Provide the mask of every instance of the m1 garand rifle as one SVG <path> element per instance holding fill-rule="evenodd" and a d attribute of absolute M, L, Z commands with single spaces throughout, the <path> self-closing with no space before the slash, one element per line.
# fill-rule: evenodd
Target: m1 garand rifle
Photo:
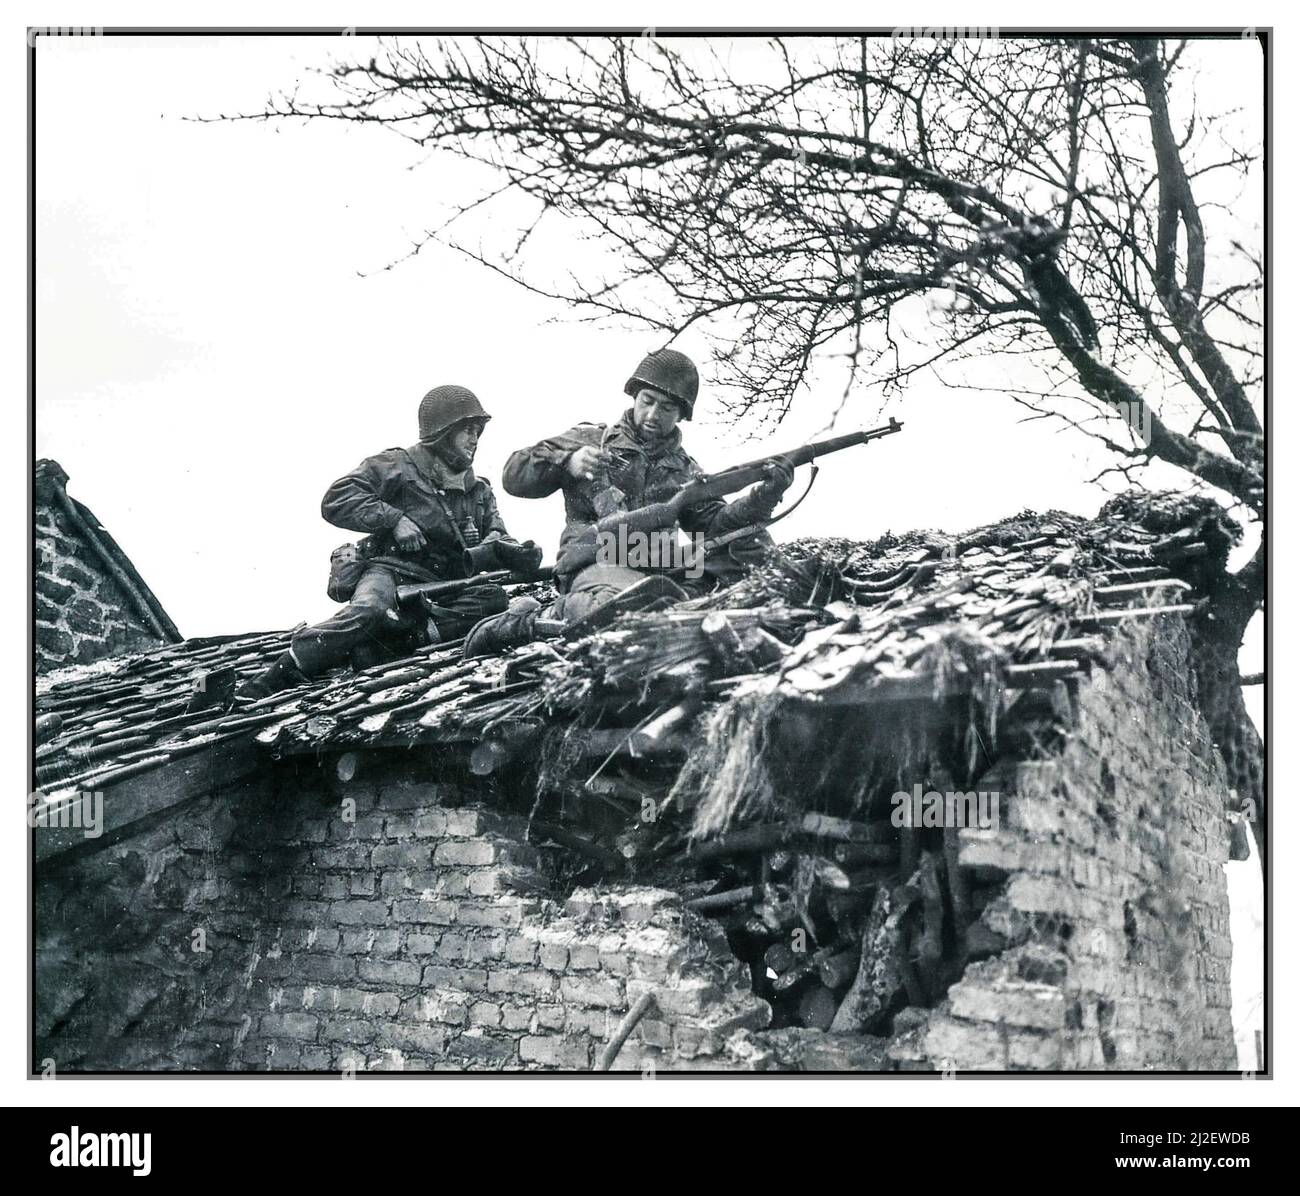
<path fill-rule="evenodd" d="M 770 455 L 708 475 L 688 483 L 669 499 L 629 510 L 611 513 L 585 529 L 579 542 L 598 541 L 601 536 L 617 534 L 622 527 L 630 531 L 651 532 L 675 526 L 684 512 L 705 501 L 721 499 L 765 480 L 773 466 L 783 460 L 797 467 L 827 455 L 870 442 L 901 431 L 904 423 L 891 418 L 887 425 L 806 444 L 790 452 Z M 762 528 L 743 528 L 739 534 L 749 535 Z M 734 533 L 724 539 L 736 538 Z"/>
<path fill-rule="evenodd" d="M 589 542 L 591 559 L 595 560 L 595 546 L 601 535 L 616 535 L 620 529 L 648 532 L 675 526 L 684 511 L 702 502 L 725 497 L 764 481 L 775 463 L 783 459 L 795 467 L 815 461 L 819 457 L 868 443 L 903 430 L 903 423 L 891 418 L 888 424 L 872 429 L 810 443 L 784 454 L 772 454 L 689 482 L 669 499 L 629 510 L 611 513 L 588 527 L 580 538 L 580 542 Z M 502 584 L 553 579 L 553 568 L 547 567 L 525 575 L 508 570 L 487 571 L 462 579 L 398 585 L 397 596 L 399 604 L 404 606 L 419 599 L 434 603 L 469 586 L 489 582 Z M 705 545 L 708 550 L 736 539 L 754 534 L 772 521 L 768 520 L 762 524 L 740 529 Z"/>

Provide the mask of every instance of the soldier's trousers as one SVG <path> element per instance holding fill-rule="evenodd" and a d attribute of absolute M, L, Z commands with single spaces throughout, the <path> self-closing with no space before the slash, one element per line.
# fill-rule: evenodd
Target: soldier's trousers
<path fill-rule="evenodd" d="M 559 597 L 549 613 L 569 623 L 577 621 L 618 594 L 644 579 L 649 574 L 619 565 L 598 563 L 587 566 L 574 575 L 565 593 Z"/>
<path fill-rule="evenodd" d="M 653 574 L 619 565 L 596 563 L 579 570 L 572 578 L 567 589 L 547 611 L 544 617 L 558 619 L 572 623 L 584 617 L 614 597 Z M 707 579 L 697 580 L 674 577 L 675 581 L 691 596 L 705 592 Z"/>
<path fill-rule="evenodd" d="M 301 671 L 313 677 L 329 669 L 350 662 L 356 667 L 365 667 L 406 653 L 430 639 L 423 624 L 432 622 L 440 639 L 449 640 L 464 635 L 478 620 L 507 609 L 508 596 L 500 586 L 488 583 L 472 585 L 446 598 L 428 612 L 420 606 L 413 616 L 397 609 L 397 578 L 391 569 L 372 564 L 363 575 L 347 605 L 329 619 L 298 631 L 291 640 L 290 653 Z"/>

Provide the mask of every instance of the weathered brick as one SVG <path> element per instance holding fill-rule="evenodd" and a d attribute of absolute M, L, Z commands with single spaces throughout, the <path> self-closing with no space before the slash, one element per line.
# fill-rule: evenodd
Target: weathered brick
<path fill-rule="evenodd" d="M 591 944 L 575 943 L 570 946 L 569 951 L 568 967 L 572 970 L 577 971 L 598 969 L 600 965 L 600 956 L 597 947 Z"/>
<path fill-rule="evenodd" d="M 539 948 L 539 961 L 542 967 L 550 971 L 563 972 L 568 964 L 569 952 L 567 947 L 558 944 L 544 943 Z"/>
<path fill-rule="evenodd" d="M 356 900 L 338 901 L 332 907 L 332 913 L 335 920 L 345 925 L 358 923 L 374 925 L 382 925 L 389 921 L 388 902 L 381 900 Z"/>
<path fill-rule="evenodd" d="M 504 955 L 505 961 L 512 964 L 532 965 L 537 962 L 538 950 L 537 944 L 531 940 L 518 938 L 509 938 L 506 943 Z"/>
<path fill-rule="evenodd" d="M 430 849 L 428 845 L 398 843 L 376 845 L 371 854 L 371 865 L 378 870 L 391 867 L 404 868 L 420 868 L 428 866 L 430 859 Z"/>
<path fill-rule="evenodd" d="M 372 937 L 377 932 L 366 929 L 345 929 L 341 935 L 339 949 L 341 953 L 350 955 L 361 954 L 370 954 Z"/>
<path fill-rule="evenodd" d="M 478 1002 L 469 1007 L 469 1019 L 472 1024 L 495 1027 L 500 1024 L 502 1019 L 502 1009 L 500 1005 L 492 1002 Z"/>
<path fill-rule="evenodd" d="M 368 867 L 371 847 L 368 843 L 349 843 L 321 848 L 312 849 L 312 859 L 315 866 L 322 869 L 355 869 Z"/>
<path fill-rule="evenodd" d="M 422 837 L 444 837 L 447 833 L 447 812 L 440 810 L 434 810 L 422 813 L 416 817 L 414 829 L 416 835 Z"/>
<path fill-rule="evenodd" d="M 295 979 L 308 982 L 345 983 L 355 978 L 357 963 L 354 958 L 342 956 L 320 955 L 304 955 L 296 958 L 292 967 L 284 974 L 291 974 Z"/>
<path fill-rule="evenodd" d="M 441 960 L 458 961 L 464 958 L 467 939 L 464 935 L 453 933 L 444 933 L 440 937 L 436 953 Z"/>
<path fill-rule="evenodd" d="M 640 1038 L 648 1045 L 663 1049 L 671 1048 L 672 1042 L 672 1036 L 671 1029 L 668 1023 L 654 1018 L 643 1018 L 636 1029 Z"/>
<path fill-rule="evenodd" d="M 73 560 L 62 559 L 56 562 L 56 572 L 59 577 L 81 590 L 94 590 L 98 583 L 98 578 L 84 566 Z"/>
<path fill-rule="evenodd" d="M 320 1023 L 318 1018 L 309 1013 L 295 1012 L 267 1013 L 261 1017 L 259 1027 L 263 1036 L 289 1038 L 307 1041 L 315 1041 Z"/>
<path fill-rule="evenodd" d="M 458 898 L 467 895 L 469 890 L 469 877 L 471 873 L 465 869 L 447 867 L 440 871 L 433 886 L 433 891 L 441 896 Z"/>
<path fill-rule="evenodd" d="M 430 964 L 423 969 L 423 985 L 464 990 L 468 992 L 484 992 L 488 987 L 488 972 L 482 969 L 460 967 L 456 968 Z"/>
<path fill-rule="evenodd" d="M 420 899 L 399 900 L 394 903 L 393 916 L 398 921 L 416 924 L 449 925 L 456 920 L 456 907 L 451 901 L 428 900 Z"/>
<path fill-rule="evenodd" d="M 483 905 L 466 900 L 461 902 L 458 908 L 458 921 L 460 925 L 496 928 L 517 928 L 522 923 L 524 914 L 523 905 L 516 899 L 500 899 L 490 905 Z"/>
<path fill-rule="evenodd" d="M 607 1031 L 607 1013 L 605 1009 L 569 1008 L 565 1025 L 567 1031 L 588 1034 L 598 1039 L 605 1038 Z"/>
<path fill-rule="evenodd" d="M 544 996 L 555 992 L 559 980 L 551 974 L 543 971 L 525 969 L 516 971 L 493 971 L 488 974 L 488 991 L 495 993 L 513 993 Z"/>
<path fill-rule="evenodd" d="M 977 1022 L 962 1022 L 946 1017 L 933 1017 L 924 1041 L 926 1052 L 937 1071 L 952 1067 L 962 1071 L 977 1070 L 1003 1070 L 1006 1066 L 1006 1047 L 997 1027 Z"/>
<path fill-rule="evenodd" d="M 334 929 L 313 927 L 301 932 L 302 936 L 300 946 L 302 950 L 331 954 L 335 953 L 340 949 L 341 936 L 339 931 Z"/>
<path fill-rule="evenodd" d="M 467 938 L 462 957 L 466 963 L 477 963 L 500 959 L 503 957 L 506 939 L 501 935 L 487 935 Z"/>
<path fill-rule="evenodd" d="M 553 1004 L 539 1004 L 536 1009 L 539 1025 L 543 1028 L 553 1030 L 560 1030 L 565 1023 L 566 1011 L 563 1005 Z"/>
<path fill-rule="evenodd" d="M 57 580 L 49 574 L 41 573 L 36 577 L 35 586 L 36 591 L 54 603 L 60 605 L 65 603 L 72 597 L 75 592 L 74 588 L 65 582 Z M 58 613 L 57 609 L 50 621 L 57 621 Z"/>
<path fill-rule="evenodd" d="M 492 819 L 483 811 L 472 809 L 453 810 L 446 811 L 446 835 L 458 837 L 474 837 L 491 827 Z"/>
<path fill-rule="evenodd" d="M 384 819 L 382 814 L 371 812 L 359 813 L 352 817 L 346 817 L 344 808 L 340 807 L 331 814 L 328 824 L 330 841 L 346 843 L 355 848 L 355 853 L 350 857 L 350 861 L 360 860 L 367 849 L 365 844 L 357 841 L 382 839 L 384 831 Z"/>
<path fill-rule="evenodd" d="M 349 894 L 349 877 L 345 875 L 330 875 L 322 878 L 321 893 L 322 898 L 332 901 L 346 898 Z"/>
<path fill-rule="evenodd" d="M 532 1008 L 525 1006 L 507 1005 L 502 1007 L 502 1023 L 505 1029 L 515 1031 L 527 1030 L 532 1023 L 534 1012 Z"/>
<path fill-rule="evenodd" d="M 438 844 L 434 852 L 434 864 L 441 865 L 475 866 L 491 864 L 496 857 L 496 849 L 492 843 L 479 840 L 468 840 L 464 841 L 448 841 Z"/>
<path fill-rule="evenodd" d="M 507 1037 L 492 1037 L 470 1033 L 464 1033 L 449 1041 L 445 1053 L 450 1057 L 491 1064 L 502 1064 L 517 1058 L 517 1047 L 514 1039 Z"/>
<path fill-rule="evenodd" d="M 563 1000 L 567 1003 L 589 1006 L 612 1007 L 620 1007 L 624 1001 L 623 987 L 617 980 L 592 977 L 577 977 L 565 976 L 560 979 L 560 991 Z"/>
<path fill-rule="evenodd" d="M 464 994 L 440 991 L 435 996 L 424 998 L 421 1005 L 421 1015 L 424 1020 L 454 1025 L 464 1025 L 467 1019 L 468 999 Z"/>
<path fill-rule="evenodd" d="M 420 983 L 421 967 L 418 963 L 395 960 L 363 960 L 359 964 L 359 974 L 362 979 L 377 983 L 400 985 L 414 985 Z"/>
<path fill-rule="evenodd" d="M 558 1064 L 559 1052 L 559 1040 L 553 1037 L 541 1036 L 526 1036 L 519 1041 L 520 1058 L 525 1062 L 551 1066 Z"/>
<path fill-rule="evenodd" d="M 416 827 L 422 816 L 414 812 L 408 811 L 397 813 L 388 813 L 384 819 L 384 837 L 389 840 L 408 840 L 415 835 Z"/>
<path fill-rule="evenodd" d="M 355 1021 L 336 1018 L 331 1018 L 323 1022 L 321 1029 L 321 1038 L 323 1042 L 335 1041 L 362 1044 L 372 1042 L 376 1033 L 374 1024 L 369 1021 Z"/>
<path fill-rule="evenodd" d="M 400 999 L 396 993 L 380 993 L 350 988 L 330 989 L 333 1008 L 341 1011 L 380 1016 L 391 1016 L 396 1014 L 400 1007 Z"/>
<path fill-rule="evenodd" d="M 484 897 L 496 895 L 507 891 L 507 886 L 503 883 L 502 868 L 489 868 L 473 872 L 467 878 L 467 891 L 470 896 Z"/>
<path fill-rule="evenodd" d="M 444 1053 L 448 1038 L 447 1031 L 431 1026 L 409 1025 L 398 1022 L 381 1025 L 377 1028 L 376 1042 L 381 1045 L 391 1045 L 404 1050 L 420 1052 L 438 1057 Z"/>
<path fill-rule="evenodd" d="M 82 598 L 69 604 L 66 609 L 66 621 L 69 628 L 75 632 L 97 636 L 103 633 L 105 625 L 105 611 L 96 602 Z"/>

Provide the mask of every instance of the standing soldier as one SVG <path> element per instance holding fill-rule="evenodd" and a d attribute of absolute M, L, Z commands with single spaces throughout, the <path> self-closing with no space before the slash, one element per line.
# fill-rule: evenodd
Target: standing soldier
<path fill-rule="evenodd" d="M 397 611 L 398 583 L 464 579 L 487 569 L 507 568 L 530 573 L 540 564 L 541 552 L 530 542 L 521 545 L 508 535 L 489 484 L 470 469 L 488 416 L 471 390 L 449 384 L 430 390 L 419 406 L 419 443 L 409 448 L 393 448 L 368 458 L 329 488 L 322 502 L 322 515 L 331 524 L 370 535 L 334 555 L 346 554 L 354 579 L 331 574 L 330 596 L 350 600 L 342 610 L 322 623 L 296 632 L 287 651 L 262 674 L 245 684 L 236 696 L 249 701 L 301 683 L 347 661 L 361 668 L 424 637 L 433 642 L 458 638 L 483 617 L 507 609 L 506 592 L 498 584 L 471 584 L 453 597 L 425 607 L 425 627 L 416 626 Z"/>
<path fill-rule="evenodd" d="M 687 483 L 705 475 L 683 448 L 679 420 L 691 420 L 699 386 L 698 370 L 687 356 L 669 348 L 646 355 L 623 389 L 634 401 L 615 424 L 585 423 L 510 456 L 502 481 L 508 494 L 537 499 L 562 491 L 567 519 L 554 568 L 561 597 L 545 616 L 573 623 L 636 585 L 649 597 L 687 597 L 686 593 L 661 571 L 653 584 L 654 567 L 606 559 L 589 533 L 592 523 L 614 513 L 669 499 Z M 709 500 L 683 512 L 679 527 L 689 534 L 714 539 L 767 521 L 792 480 L 792 468 L 782 463 L 762 482 L 737 501 Z M 509 611 L 484 620 L 468 637 L 464 653 L 471 657 L 530 640 L 540 611 L 517 602 Z M 760 527 L 728 545 L 728 552 L 704 563 L 704 584 L 717 584 L 768 549 L 772 541 Z"/>

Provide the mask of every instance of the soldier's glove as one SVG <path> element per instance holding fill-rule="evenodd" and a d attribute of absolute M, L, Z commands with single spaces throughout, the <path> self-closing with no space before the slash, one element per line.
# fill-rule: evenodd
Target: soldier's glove
<path fill-rule="evenodd" d="M 793 482 L 795 466 L 786 456 L 775 457 L 767 467 L 765 477 L 752 491 L 753 502 L 756 509 L 762 509 L 769 513 L 777 506 L 785 492 Z"/>
<path fill-rule="evenodd" d="M 505 568 L 522 575 L 530 575 L 536 572 L 541 563 L 543 553 L 541 548 L 530 540 L 520 543 L 510 540 L 495 540 L 497 558 Z"/>

